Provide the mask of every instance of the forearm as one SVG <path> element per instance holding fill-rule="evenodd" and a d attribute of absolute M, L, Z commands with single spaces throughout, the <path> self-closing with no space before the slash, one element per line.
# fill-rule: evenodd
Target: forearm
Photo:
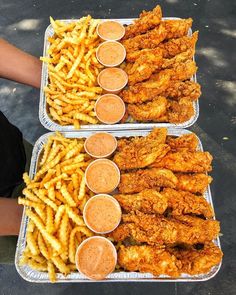
<path fill-rule="evenodd" d="M 21 83 L 26 84 L 40 89 L 41 73 L 41 69 L 42 65 L 41 61 L 37 58 L 31 55 L 24 52 L 0 38 L 0 77 L 15 81 Z"/>
<path fill-rule="evenodd" d="M 14 235 L 18 235 L 19 231 L 23 209 L 23 207 L 19 205 L 18 206 L 17 199 L 1 198 L 0 198 L 0 236 Z"/>

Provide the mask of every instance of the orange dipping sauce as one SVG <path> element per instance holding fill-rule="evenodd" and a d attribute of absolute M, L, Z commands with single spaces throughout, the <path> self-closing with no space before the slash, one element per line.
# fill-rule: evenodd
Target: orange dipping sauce
<path fill-rule="evenodd" d="M 115 150 L 117 146 L 117 141 L 115 137 L 108 133 L 102 132 L 100 133 L 96 133 L 88 137 L 85 142 L 84 147 L 87 153 L 93 157 L 98 158 L 107 157 L 111 155 Z"/>
<path fill-rule="evenodd" d="M 119 40 L 123 37 L 125 33 L 125 29 L 123 25 L 118 22 L 114 21 L 107 21 L 100 23 L 97 27 L 97 33 L 101 39 L 102 38 L 104 40 Z"/>
<path fill-rule="evenodd" d="M 115 163 L 110 160 L 106 159 L 98 159 L 90 163 L 85 172 L 85 177 L 86 183 L 89 189 L 96 193 L 109 193 L 113 191 L 118 185 L 120 181 L 120 172 L 118 168 Z"/>
<path fill-rule="evenodd" d="M 126 55 L 126 51 L 124 47 L 121 43 L 114 41 L 108 41 L 101 43 L 97 50 L 96 53 L 97 58 L 99 62 L 105 66 L 110 67 L 112 67 L 120 65 L 124 60 Z"/>
<path fill-rule="evenodd" d="M 98 83 L 100 87 L 101 87 L 108 92 L 117 92 L 123 89 L 126 85 L 128 81 L 128 77 L 125 71 L 119 68 L 107 68 L 103 70 L 102 70 L 98 76 Z"/>
<path fill-rule="evenodd" d="M 91 279 L 96 280 L 101 280 L 114 271 L 116 265 L 117 259 L 117 253 L 115 248 L 113 244 L 107 239 L 103 237 L 98 236 L 94 236 L 83 241 L 78 248 L 76 255 L 76 264 L 78 271 L 86 276 Z"/>
<path fill-rule="evenodd" d="M 98 119 L 102 122 L 106 124 L 114 124 L 119 122 L 123 117 L 125 113 L 125 105 L 122 99 L 118 96 L 114 94 L 105 94 L 98 99 L 95 105 L 95 112 Z"/>
<path fill-rule="evenodd" d="M 121 218 L 121 209 L 118 201 L 111 196 L 107 195 L 100 194 L 93 197 L 88 200 L 84 208 L 83 215 L 86 224 L 92 231 L 100 234 L 104 234 L 112 231 L 119 225 Z"/>

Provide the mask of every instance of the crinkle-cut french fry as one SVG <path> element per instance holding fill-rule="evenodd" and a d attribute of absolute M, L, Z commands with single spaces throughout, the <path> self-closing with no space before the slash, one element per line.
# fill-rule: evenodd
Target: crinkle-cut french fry
<path fill-rule="evenodd" d="M 66 200 L 59 191 L 56 191 L 56 199 L 58 199 L 61 203 L 66 204 L 67 204 L 67 201 Z"/>
<path fill-rule="evenodd" d="M 48 195 L 49 199 L 50 199 L 56 203 L 55 201 L 56 197 L 56 193 L 55 192 L 54 186 L 52 186 L 48 188 Z"/>
<path fill-rule="evenodd" d="M 48 261 L 48 263 L 47 268 L 50 282 L 52 283 L 56 282 L 56 274 L 54 264 L 50 261 Z"/>
<path fill-rule="evenodd" d="M 39 249 L 42 255 L 48 260 L 50 259 L 50 256 L 48 251 L 47 246 L 43 238 L 41 233 L 39 233 L 38 236 L 38 243 Z"/>
<path fill-rule="evenodd" d="M 24 252 L 21 257 L 19 263 L 20 266 L 26 265 L 28 262 L 29 258 L 26 254 L 25 256 L 25 252 Z"/>
<path fill-rule="evenodd" d="M 54 211 L 57 211 L 58 206 L 50 199 L 47 197 L 45 195 L 43 191 L 44 190 L 35 190 L 34 189 L 35 195 L 36 193 L 40 200 L 41 200 L 47 205 L 51 207 Z"/>
<path fill-rule="evenodd" d="M 74 264 L 69 264 L 67 265 L 70 269 L 70 271 L 76 271 L 77 269 L 76 265 Z"/>
<path fill-rule="evenodd" d="M 61 149 L 61 147 L 62 146 L 58 145 L 54 147 L 53 147 L 50 152 L 46 161 L 45 164 L 50 162 L 54 159 Z"/>
<path fill-rule="evenodd" d="M 73 173 L 71 176 L 74 189 L 77 190 L 79 189 L 80 185 L 80 177 L 77 173 Z"/>
<path fill-rule="evenodd" d="M 67 204 L 66 207 L 66 211 L 68 215 L 72 220 L 74 222 L 78 225 L 80 226 L 84 226 L 85 224 L 82 216 L 80 216 L 74 212 L 72 208 L 70 208 Z"/>
<path fill-rule="evenodd" d="M 33 269 L 39 271 L 46 272 L 47 270 L 47 265 L 46 263 L 42 264 L 41 264 L 37 262 L 32 259 L 29 259 L 27 262 L 28 265 Z"/>
<path fill-rule="evenodd" d="M 78 198 L 78 200 L 82 200 L 84 198 L 85 194 L 86 187 L 85 182 L 85 176 L 83 176 L 81 181 L 80 186 Z"/>
<path fill-rule="evenodd" d="M 48 206 L 46 208 L 46 229 L 48 233 L 52 234 L 54 231 L 55 230 L 54 225 L 54 212 L 52 208 Z"/>
<path fill-rule="evenodd" d="M 43 188 L 45 183 L 49 181 L 56 172 L 56 170 L 54 169 L 49 169 L 47 173 L 43 178 L 40 183 L 40 188 Z"/>
<path fill-rule="evenodd" d="M 73 64 L 66 78 L 69 79 L 72 77 L 76 69 L 81 61 L 85 51 L 85 47 L 83 44 L 80 49 L 80 51 L 77 58 L 76 59 Z"/>
<path fill-rule="evenodd" d="M 45 208 L 45 206 L 41 201 L 41 203 L 30 201 L 32 200 L 28 200 L 24 198 L 18 197 L 18 204 L 31 207 L 35 208 L 37 207 L 43 209 Z"/>
<path fill-rule="evenodd" d="M 80 114 L 79 112 L 75 114 L 74 117 L 75 119 L 79 119 L 79 120 L 87 122 L 92 124 L 96 124 L 98 121 L 98 120 L 88 115 L 81 113 Z"/>
<path fill-rule="evenodd" d="M 88 198 L 84 197 L 79 204 L 79 208 L 82 213 L 84 208 L 84 207 L 87 201 L 87 199 Z"/>
<path fill-rule="evenodd" d="M 43 204 L 39 198 L 32 192 L 27 188 L 24 188 L 22 192 L 25 197 L 29 200 L 34 202 Z"/>
<path fill-rule="evenodd" d="M 31 259 L 38 263 L 43 264 L 46 262 L 46 259 L 43 257 L 39 255 L 33 255 L 32 254 Z"/>
<path fill-rule="evenodd" d="M 35 228 L 35 224 L 31 221 L 33 220 L 29 220 L 29 221 L 27 225 L 27 232 L 33 232 Z"/>
<path fill-rule="evenodd" d="M 27 209 L 26 210 L 26 214 L 35 224 L 38 229 L 41 233 L 43 237 L 47 240 L 54 249 L 59 253 L 62 251 L 62 246 L 60 242 L 52 235 L 48 233 L 43 223 L 39 217 L 34 213 L 31 210 Z"/>
<path fill-rule="evenodd" d="M 45 223 L 46 217 L 46 211 L 47 210 L 43 209 L 37 207 L 33 209 L 35 210 L 35 211 L 41 219 L 43 223 Z"/>
<path fill-rule="evenodd" d="M 76 155 L 78 155 L 81 151 L 83 147 L 83 144 L 79 144 L 79 143 L 65 155 L 65 158 L 66 160 L 71 158 Z"/>
<path fill-rule="evenodd" d="M 50 169 L 56 166 L 59 162 L 61 158 L 61 156 L 59 153 L 52 161 L 44 165 L 43 168 L 40 169 L 36 174 L 34 178 L 35 182 L 36 181 L 46 172 Z"/>
<path fill-rule="evenodd" d="M 42 158 L 40 162 L 40 166 L 42 166 L 46 161 L 51 147 L 52 141 L 53 140 L 49 137 L 47 142 L 44 146 L 44 150 Z"/>
<path fill-rule="evenodd" d="M 27 172 L 26 171 L 23 175 L 23 179 L 26 185 L 29 185 L 31 182 L 31 180 Z"/>
<path fill-rule="evenodd" d="M 62 257 L 66 258 L 62 260 L 67 260 L 68 258 L 68 241 L 67 243 L 69 236 L 69 218 L 67 214 L 65 212 L 62 218 L 60 226 L 58 232 L 58 237 L 60 241 L 63 246 L 63 250 Z"/>
<path fill-rule="evenodd" d="M 88 165 L 88 163 L 86 162 L 82 162 L 78 163 L 69 165 L 63 167 L 62 170 L 65 172 L 71 171 L 72 170 L 73 171 L 79 168 L 83 167 L 87 167 Z"/>
<path fill-rule="evenodd" d="M 30 251 L 32 254 L 33 255 L 39 255 L 40 253 L 40 251 L 36 241 L 32 232 L 27 232 L 27 237 L 26 237 L 28 248 L 29 246 Z"/>
<path fill-rule="evenodd" d="M 59 225 L 62 217 L 64 213 L 66 208 L 65 205 L 60 205 L 58 208 L 57 212 L 56 213 L 54 222 L 56 230 L 59 228 Z"/>
<path fill-rule="evenodd" d="M 63 261 L 59 256 L 52 256 L 52 258 L 51 259 L 54 264 L 62 274 L 66 275 L 70 273 L 70 269 Z"/>
<path fill-rule="evenodd" d="M 69 206 L 74 207 L 76 206 L 76 204 L 73 198 L 68 191 L 66 187 L 66 185 L 62 185 L 61 189 L 61 193 L 65 199 L 66 201 L 69 205 Z"/>
<path fill-rule="evenodd" d="M 38 188 L 40 187 L 40 183 L 38 182 L 33 183 L 35 182 L 31 182 L 31 183 L 27 185 L 28 190 L 29 189 L 33 189 Z"/>
<path fill-rule="evenodd" d="M 65 173 L 63 173 L 60 175 L 55 177 L 48 182 L 44 184 L 44 186 L 47 190 L 48 189 L 53 185 L 62 179 L 67 177 L 69 176 Z"/>

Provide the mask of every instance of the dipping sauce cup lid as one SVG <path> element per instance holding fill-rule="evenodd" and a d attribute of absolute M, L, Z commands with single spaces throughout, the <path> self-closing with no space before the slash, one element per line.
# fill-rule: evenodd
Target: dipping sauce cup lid
<path fill-rule="evenodd" d="M 105 279 L 108 275 L 114 271 L 117 261 L 117 252 L 115 246 L 109 240 L 104 237 L 98 236 L 94 236 L 84 240 L 79 246 L 76 252 L 75 259 L 77 268 L 80 273 L 84 275 L 88 278 L 92 280 L 101 280 Z"/>
<path fill-rule="evenodd" d="M 100 121 L 106 124 L 113 124 L 117 123 L 122 119 L 125 114 L 125 104 L 121 98 L 114 94 L 111 93 L 103 95 L 96 101 L 95 106 L 95 111 L 96 115 L 99 120 Z"/>
<path fill-rule="evenodd" d="M 85 151 L 91 156 L 95 158 L 103 158 L 108 157 L 113 154 L 117 147 L 117 141 L 115 137 L 111 134 L 106 132 L 98 132 L 91 135 L 85 140 L 84 147 Z"/>
<path fill-rule="evenodd" d="M 121 208 L 118 201 L 110 195 L 104 194 L 99 194 L 94 196 L 87 201 L 83 210 L 83 216 L 85 223 L 90 230 L 96 233 L 101 234 L 105 234 L 115 230 L 119 224 L 121 220 Z"/>
<path fill-rule="evenodd" d="M 112 161 L 107 159 L 97 159 L 90 163 L 86 169 L 85 174 L 85 180 L 86 184 L 90 190 L 98 194 L 101 193 L 109 193 L 113 191 L 118 185 L 120 181 L 120 173 L 119 169 L 116 164 Z"/>
<path fill-rule="evenodd" d="M 117 41 L 121 39 L 122 39 L 125 34 L 125 27 L 120 23 L 116 21 L 110 20 L 109 20 L 101 22 L 97 27 L 96 30 L 99 37 L 104 40 L 112 40 Z"/>

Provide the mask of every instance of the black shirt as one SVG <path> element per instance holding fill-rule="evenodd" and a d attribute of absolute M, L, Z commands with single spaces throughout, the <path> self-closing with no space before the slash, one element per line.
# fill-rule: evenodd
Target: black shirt
<path fill-rule="evenodd" d="M 26 162 L 25 150 L 24 149 L 22 133 L 20 132 L 18 128 L 11 124 L 4 115 L 0 111 L 0 197 L 9 195 L 14 188 L 16 186 L 22 182 L 22 175 L 24 171 Z"/>

